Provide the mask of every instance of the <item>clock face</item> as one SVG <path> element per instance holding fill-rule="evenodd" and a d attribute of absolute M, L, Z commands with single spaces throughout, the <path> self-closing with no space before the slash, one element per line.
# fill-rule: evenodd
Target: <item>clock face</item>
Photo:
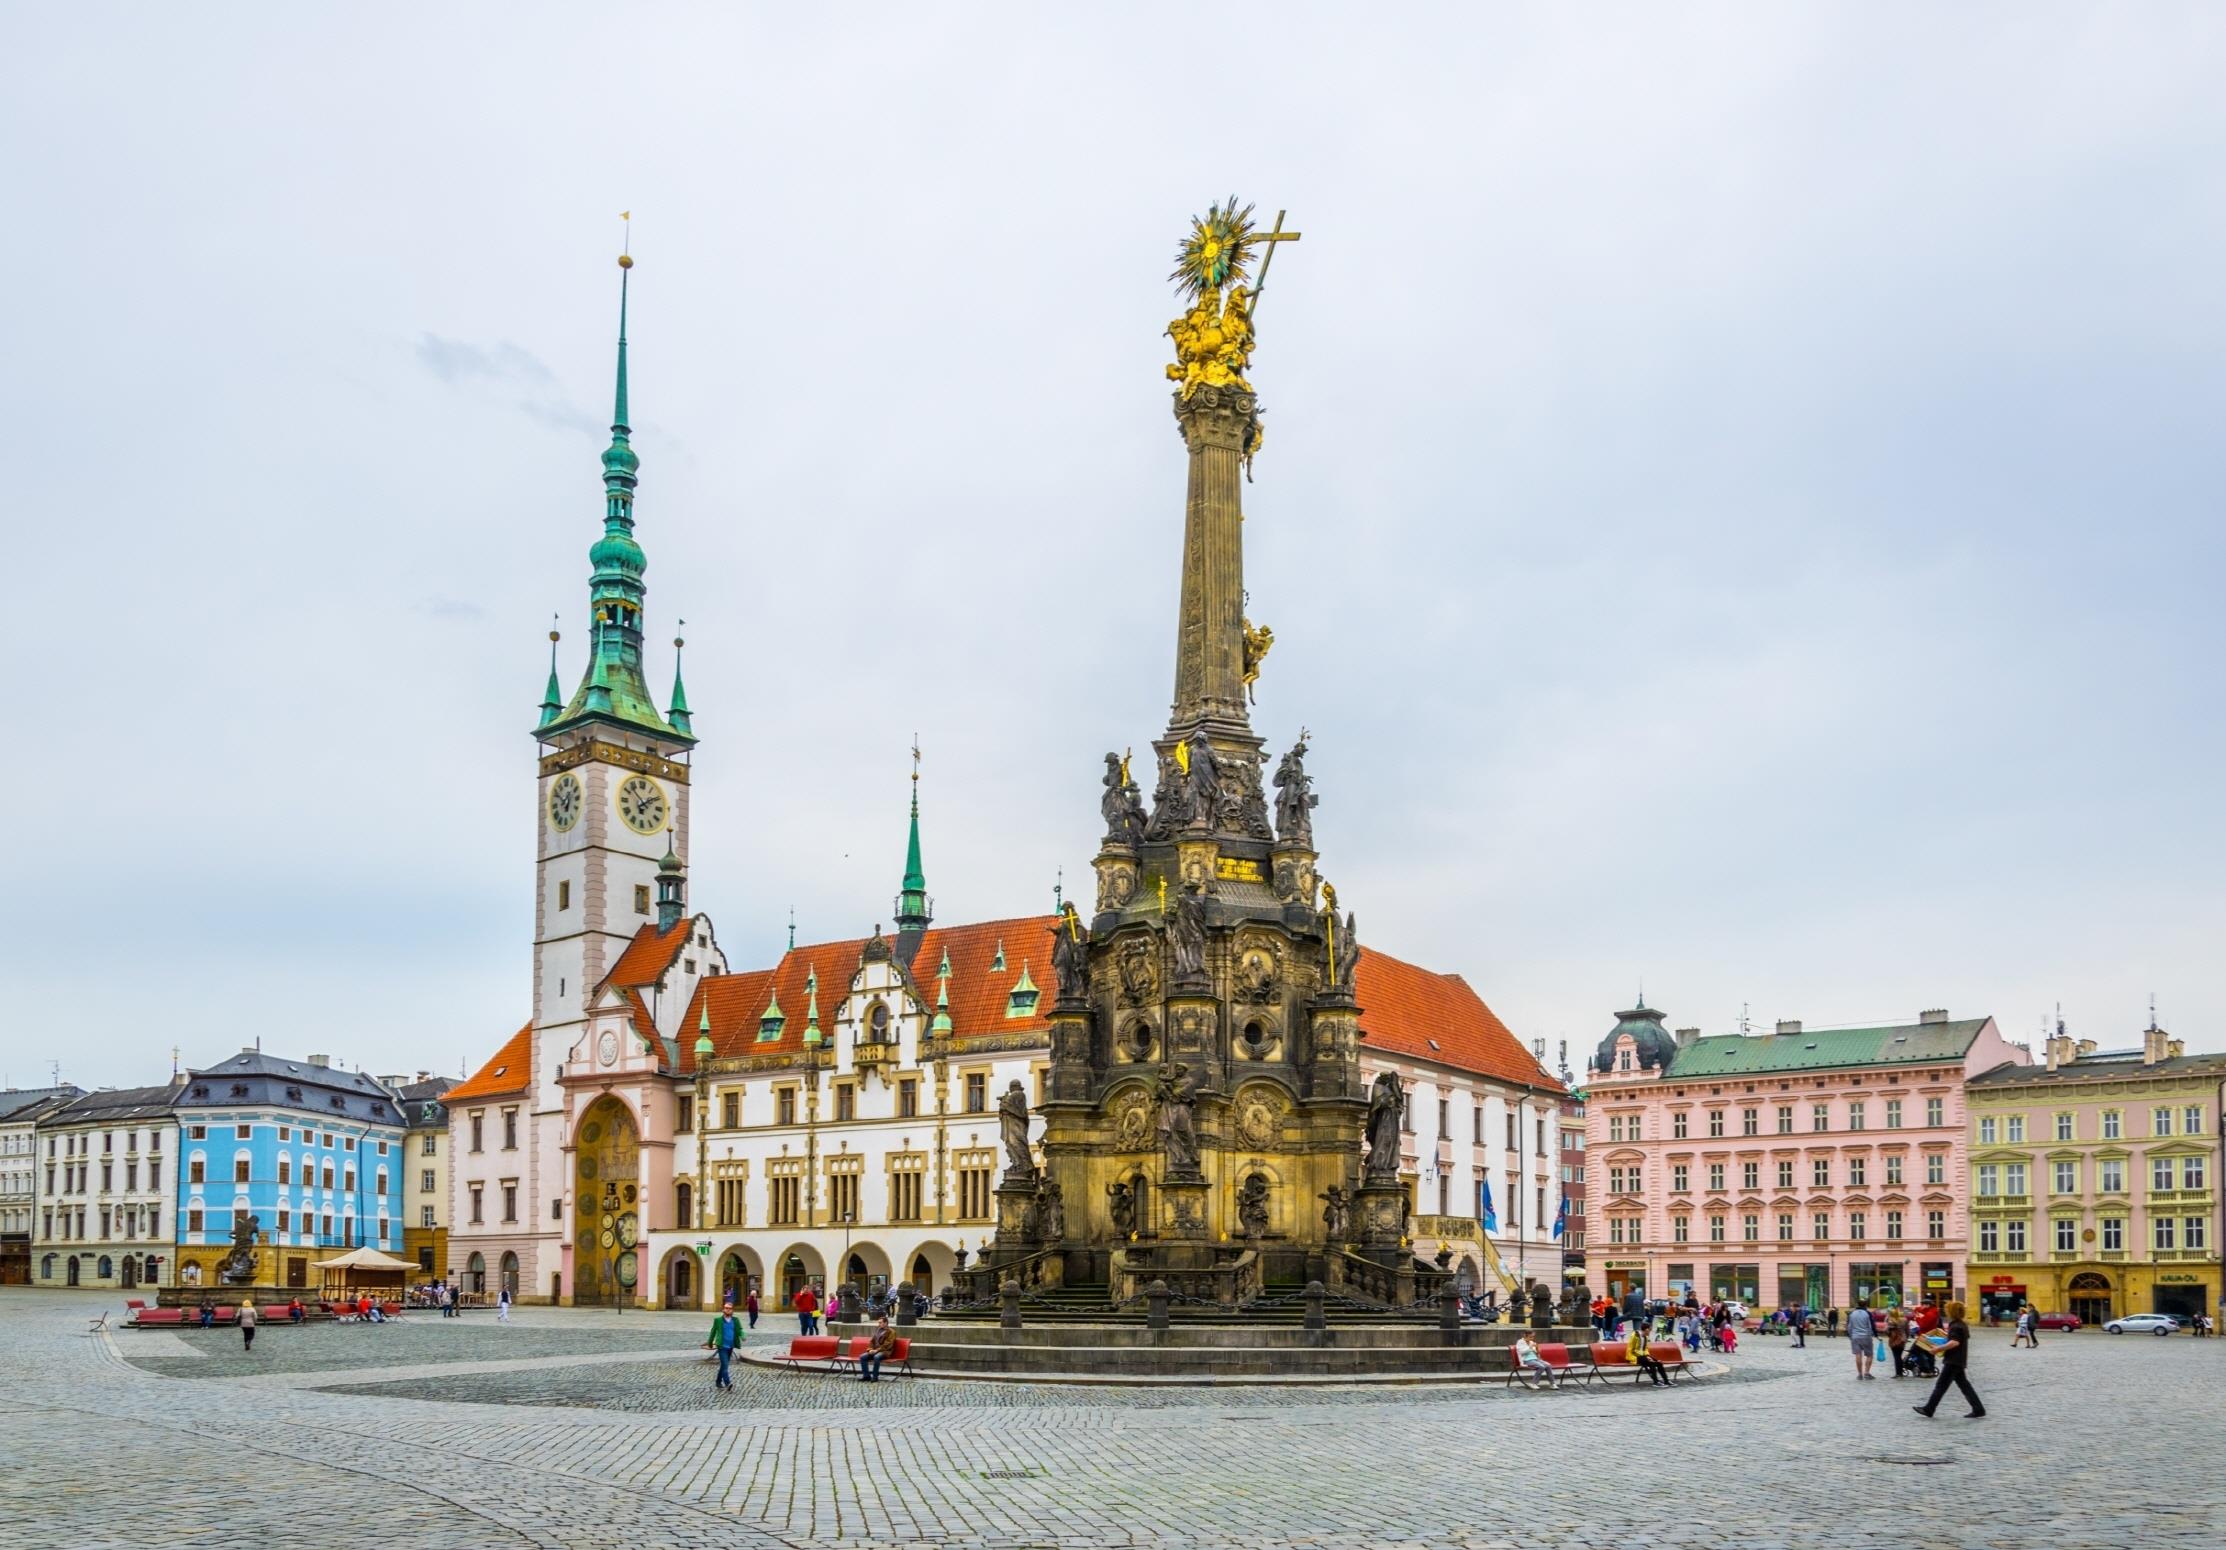
<path fill-rule="evenodd" d="M 548 817 L 552 828 L 559 832 L 567 832 L 575 826 L 580 815 L 582 803 L 582 788 L 576 775 L 567 771 L 558 777 L 551 787 L 548 799 Z"/>
<path fill-rule="evenodd" d="M 645 835 L 653 834 L 665 826 L 668 808 L 662 789 L 654 780 L 638 775 L 628 777 L 619 787 L 616 800 L 619 813 L 625 823 L 636 832 Z"/>
<path fill-rule="evenodd" d="M 619 1041 L 615 1031 L 605 1030 L 599 1039 L 598 1052 L 601 1063 L 606 1066 L 614 1064 L 618 1056 L 619 1048 Z"/>

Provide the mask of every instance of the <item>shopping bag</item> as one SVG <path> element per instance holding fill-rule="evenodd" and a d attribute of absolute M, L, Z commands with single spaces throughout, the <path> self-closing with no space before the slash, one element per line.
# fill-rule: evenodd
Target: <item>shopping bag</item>
<path fill-rule="evenodd" d="M 1886 1341 L 1881 1337 L 1874 1342 L 1874 1360 L 1881 1362 L 1888 1360 L 1888 1353 Z"/>

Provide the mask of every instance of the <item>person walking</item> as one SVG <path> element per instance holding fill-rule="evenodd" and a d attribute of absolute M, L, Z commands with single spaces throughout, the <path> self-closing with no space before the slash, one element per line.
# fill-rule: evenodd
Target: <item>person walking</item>
<path fill-rule="evenodd" d="M 1835 1305 L 1827 1309 L 1825 1315 L 1827 1322 L 1829 1336 L 1836 1339 L 1839 1333 L 1839 1311 Z"/>
<path fill-rule="evenodd" d="M 508 1324 L 510 1318 L 512 1300 L 510 1291 L 506 1283 L 499 1291 L 497 1309 L 498 1323 Z"/>
<path fill-rule="evenodd" d="M 760 1296 L 754 1284 L 747 1293 L 745 1302 L 748 1327 L 754 1331 L 758 1322 L 760 1311 Z"/>
<path fill-rule="evenodd" d="M 792 1304 L 799 1317 L 800 1335 L 809 1336 L 816 1332 L 816 1315 L 819 1304 L 810 1284 L 806 1283 L 793 1295 Z"/>
<path fill-rule="evenodd" d="M 1898 1305 L 1888 1309 L 1885 1336 L 1893 1367 L 1893 1377 L 1898 1380 L 1906 1375 L 1905 1349 L 1909 1334 L 1909 1329 Z"/>
<path fill-rule="evenodd" d="M 1874 1361 L 1878 1334 L 1875 1317 L 1869 1310 L 1867 1299 L 1858 1298 L 1848 1317 L 1847 1328 L 1858 1379 L 1871 1379 L 1875 1376 L 1871 1370 Z"/>
<path fill-rule="evenodd" d="M 1793 1348 L 1806 1349 L 1806 1328 L 1809 1318 L 1809 1313 L 1805 1305 L 1790 1310 L 1789 1316 L 1794 1338 Z"/>
<path fill-rule="evenodd" d="M 1966 1309 L 1961 1302 L 1950 1301 L 1945 1308 L 1946 1322 L 1941 1343 L 1936 1347 L 1939 1357 L 1939 1375 L 1926 1403 L 1912 1407 L 1920 1415 L 1931 1419 L 1939 1403 L 1951 1385 L 1959 1390 L 1970 1407 L 1967 1418 L 1983 1418 L 1987 1412 L 1968 1379 L 1968 1362 L 1970 1334 L 1965 1318 Z"/>
<path fill-rule="evenodd" d="M 743 1329 L 731 1302 L 726 1302 L 713 1324 L 705 1345 L 717 1353 L 718 1367 L 714 1389 L 731 1391 L 733 1387 L 730 1365 L 734 1350 L 744 1338 Z"/>
<path fill-rule="evenodd" d="M 237 1322 L 243 1336 L 243 1352 L 251 1353 L 257 1326 L 258 1314 L 252 1300 L 244 1300 L 240 1306 L 237 1317 Z"/>

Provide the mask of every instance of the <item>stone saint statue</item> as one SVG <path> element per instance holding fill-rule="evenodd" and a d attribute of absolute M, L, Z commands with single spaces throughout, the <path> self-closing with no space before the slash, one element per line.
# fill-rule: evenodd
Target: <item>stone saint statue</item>
<path fill-rule="evenodd" d="M 1363 1178 L 1370 1184 L 1396 1184 L 1400 1167 L 1401 1125 L 1405 1102 L 1402 1085 L 1396 1073 L 1388 1071 L 1379 1073 L 1371 1087 L 1367 1125 L 1368 1150 Z"/>
<path fill-rule="evenodd" d="M 1206 981 L 1205 958 L 1206 945 L 1205 900 L 1203 886 L 1190 882 L 1178 894 L 1168 920 L 1167 931 L 1173 959 L 1173 983 L 1178 986 L 1195 985 Z"/>
<path fill-rule="evenodd" d="M 1237 1195 L 1236 1206 L 1238 1220 L 1246 1240 L 1255 1242 L 1266 1233 L 1269 1222 L 1269 1186 L 1264 1174 L 1256 1172 L 1247 1176 Z"/>
<path fill-rule="evenodd" d="M 1192 811 L 1191 820 L 1193 827 L 1211 828 L 1218 822 L 1221 802 L 1221 781 L 1218 758 L 1202 728 L 1193 732 L 1188 744 L 1188 765 L 1187 780 Z"/>
<path fill-rule="evenodd" d="M 1028 1136 L 1029 1114 L 1027 1099 L 1021 1081 L 1014 1079 L 1000 1099 L 998 1107 L 1001 1139 L 1007 1161 L 1004 1179 L 1015 1181 L 1032 1179 L 1036 1173 L 1030 1153 Z"/>
<path fill-rule="evenodd" d="M 1054 937 L 1052 957 L 1056 978 L 1058 998 L 1063 1001 L 1084 999 L 1086 995 L 1086 976 L 1089 935 L 1071 902 L 1064 905 L 1058 924 L 1051 929 Z"/>
<path fill-rule="evenodd" d="M 1195 1097 L 1193 1078 L 1187 1067 L 1171 1064 L 1161 1069 L 1155 1089 L 1158 1105 L 1157 1128 L 1169 1175 L 1195 1175 L 1199 1167 L 1199 1152 L 1193 1120 Z"/>
<path fill-rule="evenodd" d="M 1038 1186 L 1038 1229 L 1043 1240 L 1050 1243 L 1062 1242 L 1065 1237 L 1063 1198 L 1060 1185 L 1054 1180 L 1045 1177 Z"/>
<path fill-rule="evenodd" d="M 1101 800 L 1101 810 L 1106 822 L 1105 843 L 1132 846 L 1143 838 L 1146 821 L 1146 815 L 1139 788 L 1130 777 L 1127 759 L 1108 752 L 1105 757 L 1104 795 Z"/>
<path fill-rule="evenodd" d="M 1341 1244 L 1348 1240 L 1350 1225 L 1350 1202 L 1346 1191 L 1340 1186 L 1332 1186 L 1319 1197 L 1324 1202 L 1323 1217 L 1326 1241 L 1333 1246 Z"/>
<path fill-rule="evenodd" d="M 1138 1228 L 1136 1198 L 1131 1186 L 1125 1181 L 1117 1181 L 1107 1186 L 1108 1216 L 1117 1239 L 1125 1243 L 1136 1234 Z"/>
<path fill-rule="evenodd" d="M 1277 790 L 1276 815 L 1279 844 L 1307 848 L 1312 847 L 1311 814 L 1320 799 L 1312 790 L 1311 778 L 1304 769 L 1307 740 L 1304 734 L 1281 760 L 1273 777 L 1273 784 Z"/>

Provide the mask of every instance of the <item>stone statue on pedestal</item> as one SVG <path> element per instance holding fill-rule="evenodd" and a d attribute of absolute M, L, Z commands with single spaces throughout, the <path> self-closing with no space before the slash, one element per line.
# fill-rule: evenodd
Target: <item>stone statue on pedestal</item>
<path fill-rule="evenodd" d="M 1276 817 L 1279 844 L 1312 849 L 1311 814 L 1320 798 L 1312 792 L 1311 779 L 1303 767 L 1308 738 L 1302 733 L 1300 740 L 1281 760 L 1273 778 L 1276 791 Z"/>
<path fill-rule="evenodd" d="M 1192 827 L 1212 828 L 1218 820 L 1221 801 L 1221 786 L 1219 760 L 1202 728 L 1193 732 L 1188 743 L 1187 778 L 1192 815 Z"/>
<path fill-rule="evenodd" d="M 1058 998 L 1064 1002 L 1086 998 L 1089 933 L 1082 923 L 1072 902 L 1064 904 L 1058 924 L 1053 928 L 1052 960 L 1055 972 Z"/>
<path fill-rule="evenodd" d="M 1376 1076 L 1371 1088 L 1366 1132 L 1368 1147 L 1363 1179 L 1370 1184 L 1397 1183 L 1401 1157 L 1401 1127 L 1405 1101 L 1402 1085 L 1396 1073 L 1385 1071 Z"/>
<path fill-rule="evenodd" d="M 218 1279 L 225 1284 L 239 1285 L 253 1282 L 256 1274 L 255 1244 L 259 1231 L 259 1216 L 250 1214 L 243 1217 L 236 1214 L 231 1236 L 231 1249 L 218 1268 Z"/>
<path fill-rule="evenodd" d="M 1063 1241 L 1066 1234 L 1062 1190 L 1057 1181 L 1046 1177 L 1038 1185 L 1038 1233 L 1045 1242 L 1055 1244 Z"/>
<path fill-rule="evenodd" d="M 1005 1182 L 1030 1181 L 1037 1175 L 1028 1144 L 1029 1114 L 1027 1099 L 1021 1082 L 1015 1078 L 998 1102 L 1000 1135 L 1006 1158 Z"/>
<path fill-rule="evenodd" d="M 1177 989 L 1196 987 L 1207 982 L 1204 960 L 1207 942 L 1204 889 L 1194 884 L 1186 884 L 1176 898 L 1166 926 L 1173 960 L 1172 984 Z"/>
<path fill-rule="evenodd" d="M 1319 1197 L 1324 1202 L 1323 1217 L 1326 1240 L 1331 1247 L 1338 1247 L 1350 1239 L 1350 1198 L 1342 1187 L 1332 1186 Z"/>
<path fill-rule="evenodd" d="M 1108 1216 L 1117 1239 L 1125 1243 L 1136 1235 L 1138 1229 L 1137 1204 L 1134 1191 L 1128 1181 L 1116 1181 L 1107 1186 Z"/>
<path fill-rule="evenodd" d="M 1127 758 L 1109 752 L 1105 755 L 1106 771 L 1103 781 L 1105 792 L 1101 800 L 1101 810 L 1106 822 L 1105 843 L 1134 847 L 1143 839 L 1147 818 L 1138 786 L 1130 777 Z"/>
<path fill-rule="evenodd" d="M 1187 1067 L 1172 1063 L 1161 1068 L 1155 1090 L 1158 1107 L 1157 1128 L 1169 1175 L 1194 1177 L 1199 1169 L 1199 1149 L 1193 1119 L 1195 1097 L 1193 1077 Z"/>

